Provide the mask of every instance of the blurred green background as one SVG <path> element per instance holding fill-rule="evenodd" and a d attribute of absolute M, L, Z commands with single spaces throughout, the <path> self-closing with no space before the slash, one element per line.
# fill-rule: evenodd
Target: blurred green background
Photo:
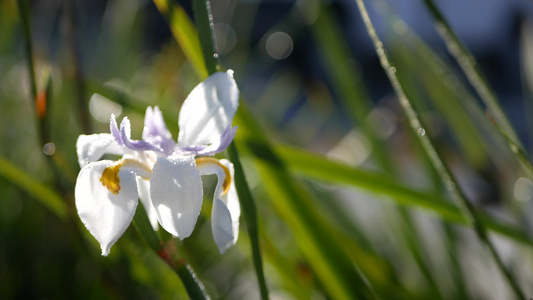
<path fill-rule="evenodd" d="M 234 70 L 246 110 L 239 112 L 236 142 L 257 208 L 260 244 L 271 299 L 337 299 L 344 286 L 371 286 L 375 297 L 385 299 L 511 299 L 513 294 L 491 256 L 451 200 L 416 135 L 429 136 L 468 199 L 482 214 L 496 249 L 527 297 L 533 296 L 533 266 L 531 224 L 533 183 L 508 142 L 514 139 L 494 124 L 498 123 L 437 32 L 434 20 L 421 0 L 366 1 L 372 19 L 394 65 L 394 70 L 425 126 L 423 131 L 412 132 L 373 47 L 354 1 L 234 1 L 212 1 L 215 39 L 221 66 Z M 137 0 L 81 1 L 0 0 L 0 298 L 5 299 L 178 299 L 188 298 L 178 276 L 148 248 L 132 226 L 113 248 L 109 257 L 101 257 L 98 244 L 80 222 L 75 210 L 73 190 L 79 168 L 74 145 L 79 134 L 109 132 L 109 114 L 131 118 L 133 138 L 140 138 L 146 106 L 159 105 L 174 137 L 178 134 L 177 117 L 182 102 L 202 77 L 198 64 L 184 46 L 196 39 L 186 26 L 193 15 L 189 1 Z M 533 71 L 533 3 L 518 1 L 437 1 L 437 7 L 476 58 L 526 151 L 531 150 Z M 252 263 L 249 237 L 243 216 L 238 244 L 220 256 L 210 233 L 210 200 L 207 196 L 193 236 L 177 244 L 179 254 L 189 262 L 213 299 L 259 299 L 260 295 Z M 19 6 L 27 9 L 38 98 L 32 94 L 25 34 Z M 256 143 L 258 139 L 275 149 L 273 157 Z M 212 194 L 214 179 L 207 177 L 205 190 Z M 247 127 L 247 118 L 258 124 L 258 129 Z"/>

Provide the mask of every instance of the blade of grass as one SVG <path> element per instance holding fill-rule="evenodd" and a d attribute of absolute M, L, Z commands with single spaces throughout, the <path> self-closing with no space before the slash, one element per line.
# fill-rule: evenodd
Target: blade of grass
<path fill-rule="evenodd" d="M 400 215 L 405 227 L 403 237 L 407 246 L 413 257 L 416 264 L 422 273 L 424 278 L 427 282 L 430 294 L 425 297 L 435 299 L 444 299 L 439 289 L 437 282 L 424 254 L 424 253 L 428 253 L 422 248 L 422 244 L 420 238 L 420 234 L 411 217 L 406 209 L 400 209 Z"/>
<path fill-rule="evenodd" d="M 372 107 L 365 87 L 355 68 L 348 68 L 347 64 L 354 61 L 340 28 L 332 16 L 330 9 L 320 8 L 320 15 L 310 26 L 315 41 L 320 51 L 321 57 L 324 61 L 323 65 L 333 90 L 341 100 L 352 120 L 362 128 L 365 134 L 371 141 L 373 151 L 381 168 L 386 171 L 395 172 L 389 149 L 382 139 L 377 136 L 372 123 L 366 120 Z M 418 250 L 419 238 L 413 226 L 405 226 L 412 234 L 408 233 L 410 249 L 418 266 L 428 280 L 433 294 L 442 298 L 433 277 L 434 273 L 428 271 L 429 267 Z M 404 207 L 398 206 L 398 214 L 404 217 L 406 223 L 411 224 L 410 217 Z M 483 157 L 479 155 L 472 155 L 476 158 Z M 319 1 L 314 5 L 322 5 Z M 382 287 L 375 289 L 382 291 Z M 387 298 L 391 296 L 382 295 Z M 345 70 L 341 74 L 340 70 Z"/>
<path fill-rule="evenodd" d="M 267 190 L 278 198 L 284 198 L 288 201 L 274 201 L 274 203 L 285 204 L 278 207 L 279 211 L 286 214 L 285 219 L 290 221 L 292 228 L 304 234 L 298 240 L 303 245 L 301 248 L 321 271 L 319 275 L 330 288 L 334 296 L 339 299 L 360 298 L 374 298 L 373 294 L 367 287 L 357 270 L 352 268 L 339 248 L 334 246 L 327 233 L 318 234 L 309 230 L 320 221 L 306 205 L 302 190 L 296 187 L 283 165 L 273 154 L 267 143 L 262 141 L 258 144 L 249 145 L 260 158 L 265 153 L 269 159 L 258 162 L 267 186 Z M 202 22 L 211 26 L 199 26 L 200 39 L 202 43 L 203 51 L 207 63 L 214 63 L 210 55 L 216 51 L 211 47 L 212 39 L 212 21 L 209 16 L 199 14 L 195 12 L 196 22 Z M 229 152 L 236 154 L 236 147 L 232 145 Z M 209 27 L 210 32 L 201 31 Z M 263 298 L 269 296 L 261 294 Z M 210 9 L 202 10 L 204 13 Z M 203 0 L 197 0 L 201 4 Z M 208 7 L 210 1 L 206 1 Z M 239 159 L 237 154 L 235 159 Z M 294 214 L 289 212 L 299 212 Z M 243 111 L 241 104 L 241 112 Z"/>
<path fill-rule="evenodd" d="M 81 57 L 80 48 L 78 40 L 78 31 L 76 11 L 76 1 L 64 1 L 65 8 L 63 11 L 67 20 L 66 22 L 65 31 L 69 46 L 76 91 L 77 105 L 77 112 L 83 133 L 87 134 L 92 133 L 92 123 L 89 114 L 85 79 Z"/>
<path fill-rule="evenodd" d="M 293 172 L 300 174 L 309 178 L 336 184 L 345 184 L 361 188 L 376 194 L 390 197 L 394 201 L 400 205 L 416 207 L 430 211 L 439 217 L 449 222 L 461 224 L 467 224 L 467 220 L 462 216 L 459 209 L 440 195 L 435 193 L 418 191 L 405 186 L 405 185 L 384 174 L 372 173 L 331 161 L 320 155 L 307 151 L 284 145 L 276 144 L 274 149 L 277 155 L 286 163 L 288 168 Z M 481 216 L 482 220 L 487 227 L 493 231 L 509 237 L 518 241 L 529 245 L 533 245 L 533 240 L 525 233 L 521 230 L 501 223 L 487 216 Z"/>
<path fill-rule="evenodd" d="M 391 159 L 387 152 L 388 147 L 385 147 L 383 141 L 377 137 L 375 130 L 370 122 L 367 122 L 367 117 L 372 108 L 372 104 L 369 100 L 368 93 L 361 79 L 359 79 L 355 69 L 346 66 L 346 64 L 354 61 L 348 45 L 344 40 L 340 27 L 336 22 L 329 8 L 320 8 L 320 14 L 316 20 L 310 26 L 311 32 L 320 52 L 325 72 L 334 91 L 338 96 L 353 122 L 361 127 L 366 135 L 372 142 L 372 148 L 381 167 L 386 170 L 391 170 Z M 323 5 L 319 0 L 317 5 Z M 344 72 L 338 72 L 342 69 Z"/>
<path fill-rule="evenodd" d="M 257 216 L 255 203 L 246 180 L 237 149 L 234 143 L 231 143 L 227 150 L 228 155 L 234 166 L 236 187 L 238 196 L 245 216 L 252 249 L 252 259 L 260 290 L 261 298 L 265 300 L 269 299 L 268 290 L 264 274 L 259 241 Z M 212 15 L 210 9 L 210 2 L 207 0 L 193 0 L 193 10 L 198 30 L 201 49 L 204 57 L 204 63 L 209 75 L 214 74 L 219 68 L 218 61 L 214 43 L 214 29 Z"/>
<path fill-rule="evenodd" d="M 370 37 L 374 45 L 383 69 L 384 69 L 398 97 L 399 102 L 403 109 L 414 132 L 421 133 L 417 135 L 425 151 L 430 158 L 435 168 L 438 172 L 444 185 L 458 205 L 466 219 L 471 223 L 477 235 L 490 252 L 497 265 L 515 294 L 520 300 L 525 298 L 518 284 L 510 270 L 505 267 L 500 257 L 489 238 L 487 234 L 486 229 L 479 219 L 475 210 L 471 203 L 465 198 L 464 194 L 457 184 L 455 180 L 442 160 L 426 134 L 421 122 L 403 88 L 395 74 L 395 68 L 391 65 L 382 43 L 377 34 L 371 21 L 363 1 L 361 0 L 355 0 Z"/>
<path fill-rule="evenodd" d="M 249 141 L 248 148 L 255 156 L 254 164 L 261 175 L 262 183 L 270 199 L 276 210 L 294 233 L 295 241 L 308 260 L 332 298 L 337 299 L 363 299 L 374 298 L 371 290 L 367 287 L 358 271 L 354 269 L 349 259 L 340 248 L 339 242 L 332 233 L 325 228 L 330 227 L 313 207 L 308 195 L 292 178 L 288 173 L 284 165 L 265 143 Z"/>
<path fill-rule="evenodd" d="M 0 175 L 30 195 L 31 195 L 49 209 L 58 217 L 65 222 L 68 217 L 68 207 L 60 196 L 46 185 L 36 180 L 19 168 L 9 162 L 4 158 L 0 157 Z"/>
<path fill-rule="evenodd" d="M 509 147 L 516 156 L 521 166 L 528 177 L 533 180 L 532 174 L 533 166 L 530 160 L 520 157 L 520 152 L 525 152 L 521 143 L 517 135 L 499 104 L 498 100 L 494 91 L 489 86 L 473 56 L 467 48 L 459 39 L 438 8 L 435 4 L 433 0 L 424 0 L 425 5 L 435 20 L 435 26 L 445 43 L 449 51 L 462 69 L 469 81 L 491 113 L 494 118 L 494 123 L 498 130 L 502 132 L 510 142 Z"/>
<path fill-rule="evenodd" d="M 32 99 L 35 100 L 37 95 L 37 88 L 35 76 L 33 55 L 30 24 L 29 17 L 29 9 L 27 3 L 29 1 L 21 0 L 16 0 L 17 4 L 20 18 L 22 23 L 23 30 L 24 46 L 25 54 L 28 61 L 28 74 L 30 82 L 30 88 Z"/>
<path fill-rule="evenodd" d="M 178 4 L 174 4 L 169 0 L 153 0 L 160 13 L 164 16 L 169 24 L 169 26 L 174 37 L 200 79 L 205 79 L 208 75 L 205 63 L 203 58 L 197 31 L 184 9 Z"/>
<path fill-rule="evenodd" d="M 508 143 L 498 130 L 494 130 L 494 125 L 486 116 L 485 112 L 473 97 L 449 65 L 439 58 L 437 54 L 433 52 L 429 46 L 424 43 L 409 26 L 399 19 L 384 0 L 379 2 L 380 7 L 386 10 L 386 14 L 391 23 L 392 27 L 403 29 L 398 38 L 406 41 L 413 46 L 408 56 L 410 59 L 413 55 L 412 51 L 415 51 L 418 62 L 422 60 L 423 64 L 417 63 L 416 66 L 427 66 L 427 71 L 438 77 L 439 81 L 442 85 L 442 89 L 450 91 L 451 95 L 442 100 L 449 101 L 455 99 L 459 99 L 463 108 L 468 112 L 468 116 L 471 122 L 475 124 L 477 135 L 483 140 L 479 142 L 492 158 L 493 162 L 498 165 L 499 169 L 503 171 L 512 167 L 512 155 L 508 148 Z M 475 141 L 479 140 L 472 133 L 470 140 Z M 442 94 L 434 93 L 431 95 L 437 97 L 442 97 Z M 427 76 L 421 76 L 422 80 L 427 81 Z M 457 125 L 461 128 L 465 125 Z M 456 110 L 456 113 L 462 113 Z"/>

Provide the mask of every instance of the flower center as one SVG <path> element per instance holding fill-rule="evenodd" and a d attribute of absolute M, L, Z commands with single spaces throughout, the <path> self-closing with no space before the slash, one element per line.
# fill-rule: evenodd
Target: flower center
<path fill-rule="evenodd" d="M 118 174 L 121 168 L 125 166 L 132 166 L 150 174 L 152 173 L 151 169 L 147 165 L 140 162 L 136 160 L 128 158 L 124 158 L 119 160 L 110 166 L 105 168 L 100 179 L 100 181 L 104 187 L 106 187 L 113 195 L 118 195 L 121 189 L 120 182 L 120 178 Z M 149 179 L 144 176 L 140 176 L 145 179 Z"/>
<path fill-rule="evenodd" d="M 218 166 L 222 168 L 225 174 L 225 178 L 222 187 L 223 185 L 223 195 L 227 194 L 229 190 L 231 182 L 232 181 L 231 174 L 228 168 L 221 163 L 218 159 L 210 157 L 201 157 L 195 159 L 197 165 L 205 164 L 210 163 L 216 164 Z"/>

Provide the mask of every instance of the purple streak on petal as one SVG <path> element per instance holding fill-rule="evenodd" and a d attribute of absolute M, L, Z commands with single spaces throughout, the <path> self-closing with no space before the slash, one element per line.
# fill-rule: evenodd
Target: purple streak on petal
<path fill-rule="evenodd" d="M 146 112 L 143 133 L 143 140 L 147 142 L 160 148 L 165 155 L 169 155 L 173 152 L 175 147 L 175 143 L 172 138 L 171 134 L 167 128 L 165 123 L 161 112 L 157 106 L 153 107 L 155 108 L 148 107 Z"/>
<path fill-rule="evenodd" d="M 197 155 L 213 155 L 217 153 L 219 153 L 225 150 L 231 143 L 235 136 L 238 127 L 236 126 L 232 128 L 230 124 L 224 132 L 220 138 L 220 140 L 210 145 L 204 149 L 198 152 Z"/>
<path fill-rule="evenodd" d="M 189 156 L 190 155 L 196 155 L 202 150 L 203 150 L 209 146 L 203 145 L 193 145 L 195 146 L 177 147 L 175 148 L 172 154 Z"/>
<path fill-rule="evenodd" d="M 131 140 L 131 127 L 129 119 L 125 116 L 121 123 L 120 128 L 120 136 L 123 142 L 125 147 L 137 151 L 155 151 L 162 152 L 161 148 L 148 142 L 140 140 Z"/>
<path fill-rule="evenodd" d="M 231 143 L 236 133 L 237 126 L 234 127 L 228 126 L 222 135 L 221 135 L 219 140 L 215 142 L 210 145 L 198 145 L 182 147 L 177 147 L 173 154 L 188 155 L 205 155 L 209 156 L 224 151 Z"/>
<path fill-rule="evenodd" d="M 125 146 L 123 141 L 119 130 L 118 127 L 115 116 L 116 115 L 112 114 L 110 120 L 110 131 L 114 138 L 118 145 L 119 144 L 121 146 Z"/>

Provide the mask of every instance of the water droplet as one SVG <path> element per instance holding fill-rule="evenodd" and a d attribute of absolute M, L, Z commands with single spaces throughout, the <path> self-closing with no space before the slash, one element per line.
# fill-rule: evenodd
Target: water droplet
<path fill-rule="evenodd" d="M 421 128 L 418 130 L 418 134 L 421 136 L 425 136 L 426 132 L 425 129 Z"/>
<path fill-rule="evenodd" d="M 214 53 L 213 56 L 215 59 L 218 59 L 219 56 L 218 53 Z"/>
<path fill-rule="evenodd" d="M 396 73 L 396 68 L 395 67 L 391 67 L 390 69 L 392 73 Z"/>
<path fill-rule="evenodd" d="M 50 142 L 51 143 L 47 143 L 43 146 L 43 150 L 44 154 L 51 156 L 52 155 L 55 153 L 55 144 Z"/>

